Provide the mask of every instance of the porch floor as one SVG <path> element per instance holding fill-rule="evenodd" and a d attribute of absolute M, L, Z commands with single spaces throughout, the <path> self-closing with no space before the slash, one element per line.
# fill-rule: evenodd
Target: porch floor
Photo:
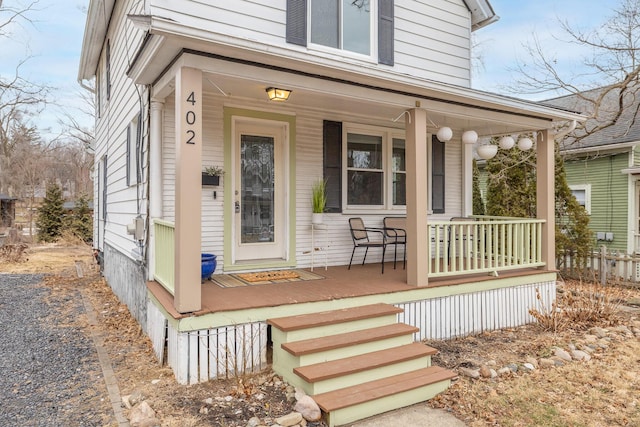
<path fill-rule="evenodd" d="M 349 271 L 346 266 L 332 266 L 327 269 L 315 268 L 313 272 L 325 277 L 322 279 L 227 288 L 223 288 L 210 281 L 206 281 L 202 286 L 202 309 L 196 312 L 183 314 L 175 311 L 173 296 L 155 281 L 148 282 L 147 286 L 150 292 L 173 318 L 178 319 L 220 312 L 324 301 L 346 298 L 411 291 L 417 288 L 406 283 L 406 273 L 401 264 L 394 271 L 392 263 L 386 263 L 384 275 L 380 271 L 380 264 L 374 263 L 363 265 L 354 265 Z M 447 278 L 430 279 L 427 288 L 473 283 L 497 279 L 487 274 L 477 274 Z M 501 278 L 524 276 L 542 272 L 540 269 L 529 268 L 499 273 Z"/>

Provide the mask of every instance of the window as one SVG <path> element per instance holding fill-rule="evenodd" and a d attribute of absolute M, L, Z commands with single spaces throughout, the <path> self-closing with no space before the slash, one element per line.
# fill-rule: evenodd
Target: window
<path fill-rule="evenodd" d="M 139 116 L 136 116 L 130 123 L 127 129 L 127 173 L 126 177 L 128 186 L 139 184 L 141 181 L 140 159 L 141 145 L 141 137 Z"/>
<path fill-rule="evenodd" d="M 397 134 L 397 130 L 368 127 L 359 127 L 355 125 L 346 125 L 344 131 L 343 138 L 345 142 L 344 152 L 346 175 L 345 195 L 347 208 L 360 208 L 365 207 L 377 209 L 392 209 L 396 207 L 404 207 L 406 203 L 406 195 L 405 140 Z"/>
<path fill-rule="evenodd" d="M 402 130 L 343 123 L 339 122 L 325 121 L 323 127 L 323 160 L 324 178 L 327 182 L 327 212 L 341 212 L 345 209 L 360 210 L 404 210 L 406 205 L 406 163 L 405 140 Z M 433 137 L 428 150 L 428 156 L 431 160 L 427 166 L 431 174 L 430 185 L 430 211 L 437 213 L 445 213 L 445 145 Z"/>
<path fill-rule="evenodd" d="M 106 222 L 107 214 L 107 181 L 108 183 L 107 176 L 107 155 L 103 156 L 102 165 L 102 205 L 101 203 L 102 211 L 102 220 Z"/>
<path fill-rule="evenodd" d="M 106 49 L 106 56 L 105 63 L 106 73 L 105 71 L 106 77 L 106 98 L 108 102 L 110 100 L 111 92 L 111 59 L 110 44 L 110 40 L 107 40 Z"/>
<path fill-rule="evenodd" d="M 591 184 L 583 184 L 581 185 L 570 185 L 569 187 L 573 195 L 581 206 L 583 206 L 588 214 L 590 214 L 591 203 L 590 198 Z"/>
<path fill-rule="evenodd" d="M 302 46 L 307 46 L 308 42 L 316 46 L 338 49 L 371 57 L 377 52 L 379 64 L 394 65 L 394 0 L 287 0 L 286 41 L 290 43 Z"/>
<path fill-rule="evenodd" d="M 310 6 L 310 39 L 311 43 L 333 48 L 341 49 L 370 56 L 372 43 L 371 39 L 372 15 L 370 0 L 312 0 Z"/>

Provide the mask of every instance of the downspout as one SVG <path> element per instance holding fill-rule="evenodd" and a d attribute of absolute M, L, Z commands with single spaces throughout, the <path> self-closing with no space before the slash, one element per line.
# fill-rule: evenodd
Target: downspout
<path fill-rule="evenodd" d="M 78 79 L 78 82 L 81 87 L 91 93 L 95 94 L 95 88 L 88 86 L 84 83 L 84 79 Z"/>

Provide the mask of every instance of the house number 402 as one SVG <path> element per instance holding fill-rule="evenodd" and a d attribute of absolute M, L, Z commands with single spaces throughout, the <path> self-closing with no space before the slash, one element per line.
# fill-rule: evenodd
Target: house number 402
<path fill-rule="evenodd" d="M 186 123 L 190 126 L 195 124 L 196 120 L 196 113 L 191 110 L 187 110 L 185 115 L 185 119 Z M 187 137 L 186 144 L 195 144 L 196 132 L 191 129 L 186 130 Z M 186 101 L 192 105 L 192 106 L 196 104 L 195 95 L 192 91 L 187 98 Z"/>

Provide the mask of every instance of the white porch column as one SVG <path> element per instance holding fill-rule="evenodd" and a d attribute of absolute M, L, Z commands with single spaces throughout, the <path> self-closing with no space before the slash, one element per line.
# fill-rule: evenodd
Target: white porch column
<path fill-rule="evenodd" d="M 473 215 L 473 144 L 466 144 L 462 143 L 462 216 L 467 217 Z"/>
<path fill-rule="evenodd" d="M 149 186 L 150 190 L 149 199 L 149 209 L 150 223 L 148 253 L 149 259 L 148 280 L 153 280 L 155 271 L 155 229 L 153 225 L 153 220 L 162 218 L 162 133 L 162 119 L 164 102 L 152 99 L 150 108 L 151 112 L 150 123 L 149 154 Z"/>
<path fill-rule="evenodd" d="M 536 197 L 537 209 L 537 218 L 546 220 L 542 227 L 542 261 L 546 263 L 545 270 L 555 270 L 555 172 L 555 143 L 553 133 L 549 130 L 545 130 L 537 132 L 537 193 Z"/>
<path fill-rule="evenodd" d="M 406 205 L 407 221 L 406 225 L 407 239 L 407 281 L 408 285 L 423 286 L 428 285 L 428 262 L 430 262 L 428 250 L 429 243 L 427 238 L 428 234 L 427 219 L 428 206 L 427 191 L 428 186 L 427 175 L 427 115 L 425 110 L 419 109 L 411 109 L 406 116 L 406 141 L 405 145 L 406 177 L 407 182 L 406 189 Z"/>
<path fill-rule="evenodd" d="M 176 158 L 175 181 L 175 285 L 174 304 L 177 311 L 183 313 L 201 310 L 201 179 L 202 157 L 202 71 L 194 68 L 183 67 L 178 70 L 175 80 L 175 114 L 175 130 Z"/>

